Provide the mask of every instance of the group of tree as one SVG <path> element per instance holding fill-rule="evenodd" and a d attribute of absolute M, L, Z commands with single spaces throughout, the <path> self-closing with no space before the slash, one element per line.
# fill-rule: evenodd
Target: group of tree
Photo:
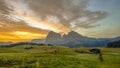
<path fill-rule="evenodd" d="M 120 47 L 120 40 L 117 41 L 108 43 L 107 47 L 112 48 L 116 48 Z"/>
<path fill-rule="evenodd" d="M 43 46 L 47 45 L 48 46 L 54 46 L 51 44 L 49 44 L 37 43 L 25 42 L 18 42 L 20 43 L 15 43 L 7 45 L 2 46 L 5 47 L 11 47 L 24 45 L 32 45 Z"/>

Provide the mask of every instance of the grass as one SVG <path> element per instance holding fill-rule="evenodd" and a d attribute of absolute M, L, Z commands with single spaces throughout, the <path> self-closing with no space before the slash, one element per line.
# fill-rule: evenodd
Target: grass
<path fill-rule="evenodd" d="M 104 60 L 102 63 L 99 59 L 99 55 L 97 54 L 91 54 L 84 51 L 86 51 L 90 49 L 88 48 L 70 48 L 66 47 L 52 46 L 35 46 L 25 45 L 23 46 L 19 46 L 8 48 L 6 48 L 0 47 L 0 68 L 120 68 L 120 48 L 101 48 L 101 49 L 103 56 Z M 25 49 L 25 47 L 34 47 L 31 49 Z M 78 52 L 79 51 L 81 52 Z"/>

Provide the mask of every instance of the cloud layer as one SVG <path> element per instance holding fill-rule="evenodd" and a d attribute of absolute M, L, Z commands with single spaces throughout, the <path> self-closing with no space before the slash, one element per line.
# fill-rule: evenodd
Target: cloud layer
<path fill-rule="evenodd" d="M 5 9 L 6 9 L 5 11 L 9 12 L 7 8 L 11 9 L 15 12 L 11 12 L 11 16 L 18 18 L 23 19 L 27 18 L 27 22 L 30 17 L 33 21 L 33 16 L 36 22 L 38 19 L 39 24 L 42 29 L 41 25 L 42 27 L 43 25 L 41 21 L 47 21 L 51 23 L 48 23 L 49 24 L 55 24 L 62 25 L 58 28 L 61 28 L 66 29 L 63 27 L 72 28 L 78 28 L 76 27 L 85 28 L 90 28 L 95 27 L 99 24 L 96 25 L 97 22 L 102 19 L 106 17 L 106 13 L 102 11 L 93 11 L 87 10 L 87 8 L 89 5 L 89 0 L 73 0 L 75 1 L 71 0 L 50 0 L 52 1 L 46 0 L 5 0 L 5 2 L 7 6 Z M 48 27 L 47 23 L 46 24 L 44 24 L 45 25 L 43 26 L 47 25 L 46 29 L 49 30 L 47 29 L 55 30 L 55 28 L 53 29 L 50 27 Z M 31 24 L 29 23 L 28 23 L 29 25 Z M 34 26 L 33 23 L 32 25 Z"/>
<path fill-rule="evenodd" d="M 57 23 L 59 23 L 66 26 L 66 27 L 74 29 L 73 28 L 73 27 L 76 28 L 78 27 L 83 28 L 90 28 L 95 27 L 99 24 L 96 24 L 98 21 L 106 17 L 107 16 L 106 12 L 100 11 L 93 11 L 87 10 L 87 8 L 89 5 L 89 0 L 49 0 L 51 1 L 47 0 L 35 0 L 37 1 L 30 0 L 26 0 L 31 9 L 36 12 L 37 16 L 38 14 L 40 18 L 44 20 L 45 20 L 49 17 L 52 17 L 55 21 L 57 18 Z"/>
<path fill-rule="evenodd" d="M 36 35 L 36 33 L 39 34 L 41 34 L 37 36 L 40 37 L 40 35 L 46 35 L 49 31 L 53 31 L 61 33 L 66 33 L 77 28 L 85 28 L 83 29 L 93 28 L 100 25 L 99 24 L 98 21 L 99 21 L 106 17 L 107 15 L 107 13 L 103 11 L 92 11 L 87 9 L 89 5 L 89 0 L 0 0 L 0 27 L 1 35 L 4 34 L 5 36 L 8 35 L 11 37 L 16 36 L 18 37 L 17 34 L 24 33 L 28 32 L 27 33 Z"/>

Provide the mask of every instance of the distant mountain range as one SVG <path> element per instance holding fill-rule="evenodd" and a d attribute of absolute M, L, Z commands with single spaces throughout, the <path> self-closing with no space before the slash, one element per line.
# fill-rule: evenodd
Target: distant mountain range
<path fill-rule="evenodd" d="M 108 43 L 120 40 L 120 37 L 114 38 L 93 38 L 85 36 L 83 36 L 76 32 L 72 31 L 67 34 L 61 35 L 60 33 L 56 33 L 52 31 L 50 31 L 45 39 L 34 39 L 28 42 L 23 43 L 23 41 L 22 44 L 36 44 L 41 45 L 42 44 L 43 46 L 43 44 L 58 45 L 66 46 L 73 47 L 99 47 L 107 45 Z M 6 43 L 0 42 L 0 45 L 3 45 L 1 46 L 8 45 L 6 46 L 11 45 L 17 45 L 15 42 L 15 44 L 10 42 Z M 17 44 L 21 44 L 21 43 L 19 43 Z"/>
<path fill-rule="evenodd" d="M 12 44 L 12 42 L 0 42 L 0 45 L 4 46 Z"/>
<path fill-rule="evenodd" d="M 56 33 L 52 31 L 50 32 L 49 33 L 46 38 L 45 41 L 46 44 L 58 45 L 62 45 L 72 47 L 98 47 L 107 45 L 109 42 L 120 40 L 120 37 L 114 38 L 93 38 L 85 36 L 83 36 L 79 34 L 76 32 L 73 31 L 69 32 L 66 36 L 66 34 L 62 36 L 58 33 Z"/>

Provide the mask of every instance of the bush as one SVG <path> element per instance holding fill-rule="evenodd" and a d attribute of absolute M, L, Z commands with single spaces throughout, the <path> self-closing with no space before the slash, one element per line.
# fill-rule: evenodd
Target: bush
<path fill-rule="evenodd" d="M 25 47 L 25 49 L 30 50 L 28 49 L 33 49 L 33 47 Z"/>

